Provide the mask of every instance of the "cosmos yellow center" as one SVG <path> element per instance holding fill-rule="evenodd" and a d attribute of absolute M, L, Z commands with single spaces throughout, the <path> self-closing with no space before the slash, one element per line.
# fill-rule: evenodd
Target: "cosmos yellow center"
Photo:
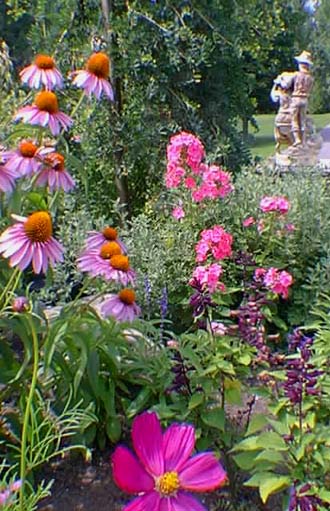
<path fill-rule="evenodd" d="M 108 56 L 102 52 L 98 52 L 91 55 L 91 56 L 87 62 L 87 70 L 95 75 L 99 78 L 103 78 L 104 79 L 108 78 L 109 74 L 110 61 Z"/>
<path fill-rule="evenodd" d="M 128 305 L 132 305 L 135 301 L 135 293 L 133 289 L 123 288 L 118 294 L 119 299 L 125 304 Z"/>
<path fill-rule="evenodd" d="M 127 256 L 121 255 L 115 255 L 110 258 L 110 264 L 114 269 L 119 270 L 126 272 L 129 270 L 129 260 Z"/>
<path fill-rule="evenodd" d="M 40 69 L 46 70 L 49 69 L 54 69 L 55 67 L 55 63 L 53 58 L 47 55 L 42 54 L 38 54 L 40 55 L 37 55 L 34 62 L 36 66 Z"/>
<path fill-rule="evenodd" d="M 178 473 L 174 471 L 170 472 L 167 472 L 156 480 L 156 489 L 158 492 L 164 496 L 168 496 L 172 495 L 176 493 L 180 486 Z"/>
<path fill-rule="evenodd" d="M 46 164 L 50 165 L 55 171 L 64 171 L 65 165 L 65 161 L 64 156 L 59 153 L 55 152 L 51 153 L 45 157 L 45 160 Z"/>
<path fill-rule="evenodd" d="M 40 110 L 45 111 L 51 114 L 57 113 L 59 110 L 57 97 L 56 97 L 55 93 L 54 93 L 50 91 L 42 91 L 36 95 L 34 103 L 38 108 Z"/>
<path fill-rule="evenodd" d="M 118 234 L 116 229 L 108 226 L 109 227 L 105 227 L 102 232 L 103 236 L 108 240 L 113 241 L 117 239 Z"/>
<path fill-rule="evenodd" d="M 114 241 L 109 241 L 102 246 L 100 250 L 100 256 L 104 259 L 109 259 L 114 256 L 117 255 L 121 254 L 121 249 L 119 245 Z"/>
<path fill-rule="evenodd" d="M 40 211 L 32 214 L 28 217 L 24 224 L 24 228 L 25 232 L 29 239 L 33 242 L 45 242 L 49 241 L 52 235 L 52 222 L 49 213 L 44 211 Z"/>
<path fill-rule="evenodd" d="M 26 157 L 30 158 L 34 157 L 35 154 L 37 150 L 37 146 L 31 142 L 24 141 L 26 142 L 21 142 L 19 145 L 19 151 L 23 157 Z"/>

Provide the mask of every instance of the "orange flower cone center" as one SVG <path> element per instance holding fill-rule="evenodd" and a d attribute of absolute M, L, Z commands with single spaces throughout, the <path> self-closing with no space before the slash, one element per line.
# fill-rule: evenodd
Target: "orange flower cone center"
<path fill-rule="evenodd" d="M 37 150 L 38 149 L 36 145 L 31 142 L 21 142 L 19 145 L 19 151 L 23 157 L 27 157 L 30 158 L 34 157 L 35 154 Z"/>
<path fill-rule="evenodd" d="M 91 55 L 87 62 L 87 70 L 92 73 L 99 78 L 103 78 L 104 79 L 108 78 L 109 74 L 110 66 L 110 61 L 108 56 L 102 52 L 98 52 Z"/>
<path fill-rule="evenodd" d="M 56 96 L 53 92 L 49 91 L 42 91 L 36 95 L 34 103 L 38 108 L 39 110 L 49 112 L 47 113 L 53 114 L 58 112 L 59 110 L 57 97 Z"/>
<path fill-rule="evenodd" d="M 49 241 L 52 235 L 52 222 L 49 213 L 44 211 L 40 211 L 32 214 L 28 217 L 24 224 L 24 228 L 25 232 L 29 239 L 33 242 L 45 242 Z"/>
<path fill-rule="evenodd" d="M 117 239 L 118 234 L 116 229 L 112 227 L 107 227 L 103 229 L 102 233 L 104 237 L 108 240 L 109 240 L 113 241 Z"/>
<path fill-rule="evenodd" d="M 119 299 L 125 304 L 128 305 L 132 305 L 135 301 L 135 293 L 133 289 L 123 288 L 118 294 Z"/>
<path fill-rule="evenodd" d="M 178 473 L 174 471 L 170 472 L 166 472 L 156 480 L 155 486 L 157 491 L 163 496 L 170 496 L 176 493 L 180 486 Z"/>
<path fill-rule="evenodd" d="M 127 256 L 121 255 L 115 255 L 110 258 L 110 264 L 114 269 L 119 270 L 126 272 L 129 270 L 129 260 Z"/>
<path fill-rule="evenodd" d="M 40 69 L 46 70 L 49 69 L 54 69 L 55 67 L 55 62 L 53 58 L 47 55 L 42 54 L 38 54 L 40 55 L 37 55 L 34 62 L 36 66 Z"/>
<path fill-rule="evenodd" d="M 101 247 L 100 252 L 100 256 L 104 259 L 109 259 L 114 256 L 116 255 L 120 255 L 121 253 L 121 249 L 119 245 L 115 241 L 111 241 L 106 243 Z"/>
<path fill-rule="evenodd" d="M 64 156 L 59 153 L 55 152 L 51 153 L 45 157 L 45 162 L 46 164 L 51 166 L 55 171 L 60 171 L 58 172 L 64 171 L 65 167 L 65 161 Z"/>

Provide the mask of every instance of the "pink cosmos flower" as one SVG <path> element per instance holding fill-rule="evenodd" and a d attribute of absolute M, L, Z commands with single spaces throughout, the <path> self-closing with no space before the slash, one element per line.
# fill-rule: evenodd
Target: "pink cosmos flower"
<path fill-rule="evenodd" d="M 122 511 L 206 511 L 204 506 L 188 492 L 204 492 L 214 490 L 226 484 L 226 473 L 214 454 L 208 452 L 192 455 L 195 444 L 195 435 L 193 426 L 186 424 L 173 424 L 162 433 L 160 422 L 156 414 L 145 412 L 134 419 L 132 427 L 132 441 L 137 457 L 124 446 L 118 446 L 112 456 L 113 476 L 116 483 L 121 489 L 129 493 L 139 495 L 133 501 L 124 507 Z"/>
<path fill-rule="evenodd" d="M 281 214 L 285 214 L 289 211 L 290 207 L 290 203 L 285 197 L 279 196 L 264 196 L 260 203 L 260 209 L 264 212 L 277 212 Z"/>
<path fill-rule="evenodd" d="M 42 91 L 37 94 L 33 104 L 19 109 L 14 119 L 17 120 L 22 119 L 23 122 L 33 125 L 39 125 L 44 127 L 48 126 L 52 134 L 55 136 L 59 134 L 61 129 L 66 130 L 72 125 L 72 119 L 67 115 L 59 110 L 57 97 L 52 91 Z"/>
<path fill-rule="evenodd" d="M 114 95 L 112 87 L 109 81 L 110 65 L 110 60 L 108 56 L 100 51 L 91 55 L 86 64 L 86 70 L 75 71 L 74 74 L 73 84 L 80 88 L 83 88 L 86 95 L 90 96 L 92 93 L 99 100 L 103 92 L 112 102 L 114 99 Z"/>
<path fill-rule="evenodd" d="M 36 186 L 43 186 L 47 185 L 51 193 L 57 190 L 62 189 L 66 192 L 74 188 L 75 184 L 74 180 L 65 168 L 65 161 L 64 156 L 56 152 L 52 152 L 52 153 L 44 155 L 43 162 L 43 167 L 38 176 L 36 180 Z M 41 157 L 43 154 L 41 150 L 39 153 Z"/>
<path fill-rule="evenodd" d="M 185 217 L 185 213 L 183 208 L 180 206 L 176 206 L 172 211 L 172 217 L 177 220 L 180 220 L 184 218 Z"/>
<path fill-rule="evenodd" d="M 119 239 L 117 229 L 113 227 L 107 226 L 101 232 L 97 231 L 89 231 L 87 240 L 85 241 L 85 245 L 87 249 L 100 249 L 104 243 L 111 241 L 116 241 L 120 247 L 123 253 L 127 253 L 127 249 L 124 243 Z"/>
<path fill-rule="evenodd" d="M 15 481 L 11 484 L 5 489 L 1 492 L 0 493 L 0 504 L 1 506 L 6 504 L 12 495 L 13 493 L 17 492 L 21 488 L 22 484 L 21 480 L 16 480 L 18 481 Z"/>
<path fill-rule="evenodd" d="M 38 157 L 38 146 L 32 142 L 23 140 L 15 151 L 9 151 L 4 153 L 7 160 L 5 164 L 6 168 L 16 173 L 20 176 L 30 176 L 36 173 L 39 169 L 41 165 L 41 161 Z M 52 151 L 52 148 L 48 148 L 48 151 Z"/>
<path fill-rule="evenodd" d="M 45 211 L 40 211 L 31 214 L 28 218 L 16 215 L 11 216 L 18 222 L 8 228 L 0 235 L 0 253 L 6 258 L 11 258 L 9 263 L 11 267 L 18 266 L 21 271 L 27 268 L 32 260 L 32 266 L 34 273 L 47 272 L 49 262 L 53 266 L 58 262 L 63 261 L 63 248 L 60 243 L 52 237 L 52 222 L 49 213 Z"/>
<path fill-rule="evenodd" d="M 29 87 L 38 89 L 43 84 L 47 90 L 51 90 L 57 87 L 59 88 L 63 87 L 63 79 L 61 74 L 56 67 L 54 59 L 50 56 L 41 54 L 36 56 L 34 63 L 24 68 L 20 73 L 20 77 L 22 82 L 28 85 Z"/>
<path fill-rule="evenodd" d="M 106 317 L 110 316 L 114 317 L 117 321 L 122 322 L 131 322 L 139 315 L 141 311 L 140 307 L 136 304 L 135 299 L 135 294 L 134 289 L 124 288 L 117 294 L 112 294 L 107 297 L 105 301 L 100 304 L 100 311 L 102 316 Z"/>
<path fill-rule="evenodd" d="M 15 186 L 15 180 L 18 176 L 16 172 L 13 171 L 6 167 L 6 165 L 0 165 L 0 191 L 5 192 L 12 192 Z"/>
<path fill-rule="evenodd" d="M 194 270 L 192 278 L 189 282 L 190 285 L 195 286 L 196 282 L 203 290 L 208 290 L 211 294 L 218 290 L 225 291 L 225 287 L 223 283 L 219 281 L 220 278 L 223 272 L 221 265 L 214 263 L 207 266 L 197 266 Z"/>
<path fill-rule="evenodd" d="M 242 224 L 244 228 L 250 227 L 250 226 L 255 224 L 256 222 L 255 218 L 251 216 L 243 220 Z"/>
<path fill-rule="evenodd" d="M 216 224 L 213 228 L 202 231 L 201 236 L 201 240 L 195 245 L 195 250 L 197 254 L 196 259 L 197 262 L 204 262 L 207 258 L 208 254 L 211 253 L 213 257 L 217 260 L 223 259 L 230 256 L 232 253 L 232 244 L 233 240 L 232 236 L 228 233 L 220 226 Z"/>

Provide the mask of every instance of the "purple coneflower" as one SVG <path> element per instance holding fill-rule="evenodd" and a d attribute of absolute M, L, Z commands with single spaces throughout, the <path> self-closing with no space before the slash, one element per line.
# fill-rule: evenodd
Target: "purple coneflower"
<path fill-rule="evenodd" d="M 109 261 L 111 268 L 111 280 L 118 282 L 125 286 L 130 285 L 128 284 L 134 285 L 135 279 L 135 273 L 130 267 L 129 258 L 125 255 L 119 254 L 121 255 L 115 255 L 111 257 Z"/>
<path fill-rule="evenodd" d="M 40 85 L 44 85 L 47 90 L 51 90 L 56 87 L 61 88 L 63 85 L 63 79 L 61 74 L 57 68 L 56 68 L 54 59 L 51 56 L 40 54 L 35 57 L 34 63 L 24 68 L 20 73 L 20 77 L 22 82 L 28 85 L 29 87 L 38 89 Z"/>
<path fill-rule="evenodd" d="M 108 280 L 112 280 L 111 273 L 112 275 L 112 269 L 109 263 L 110 258 L 116 255 L 122 254 L 120 245 L 115 241 L 108 241 L 100 247 L 96 248 L 88 248 L 82 252 L 77 261 L 77 265 L 79 270 L 84 272 L 88 272 L 92 277 L 102 276 Z"/>
<path fill-rule="evenodd" d="M 18 146 L 18 148 L 14 151 L 3 152 L 3 155 L 6 160 L 5 167 L 21 176 L 30 176 L 38 171 L 41 165 L 41 161 L 38 157 L 38 146 L 30 141 L 22 141 Z"/>
<path fill-rule="evenodd" d="M 0 191 L 5 192 L 11 192 L 13 189 L 15 185 L 15 179 L 18 177 L 16 172 L 14 172 L 5 166 L 0 164 Z"/>
<path fill-rule="evenodd" d="M 63 248 L 60 243 L 52 237 L 52 222 L 49 213 L 45 211 L 37 211 L 26 217 L 11 215 L 18 222 L 8 228 L 0 235 L 0 253 L 6 258 L 10 258 L 9 266 L 18 266 L 21 271 L 27 268 L 32 261 L 33 273 L 47 272 L 48 264 L 54 265 L 63 260 Z"/>
<path fill-rule="evenodd" d="M 66 192 L 74 188 L 75 184 L 74 180 L 65 168 L 65 160 L 63 155 L 54 151 L 53 153 L 48 154 L 44 157 L 43 162 L 44 166 L 37 178 L 36 183 L 37 186 L 41 186 L 48 185 L 49 189 L 51 193 L 58 189 L 62 189 Z M 42 156 L 42 151 L 40 151 L 40 155 Z"/>
<path fill-rule="evenodd" d="M 118 238 L 118 234 L 117 230 L 113 227 L 107 226 L 100 232 L 96 231 L 92 231 L 88 232 L 88 237 L 86 241 L 85 240 L 85 245 L 87 249 L 100 249 L 104 243 L 111 241 L 115 241 L 120 247 L 123 253 L 126 253 L 127 251 L 125 244 Z"/>
<path fill-rule="evenodd" d="M 57 95 L 50 91 L 42 91 L 37 94 L 33 104 L 19 109 L 14 119 L 17 120 L 22 119 L 23 122 L 33 125 L 39 125 L 44 127 L 48 126 L 53 136 L 60 134 L 60 129 L 67 130 L 71 125 L 73 121 L 69 116 L 59 110 Z"/>
<path fill-rule="evenodd" d="M 110 60 L 108 56 L 100 51 L 91 55 L 87 62 L 85 70 L 77 70 L 74 74 L 73 84 L 80 88 L 83 88 L 86 95 L 94 94 L 97 99 L 100 99 L 103 92 L 112 102 L 114 100 L 114 96 L 112 87 L 109 81 L 110 64 Z"/>
<path fill-rule="evenodd" d="M 117 294 L 112 294 L 101 304 L 100 309 L 102 315 L 106 317 L 110 316 L 114 317 L 117 321 L 122 322 L 132 322 L 140 313 L 140 307 L 136 304 L 135 299 L 135 294 L 134 289 L 124 288 Z"/>

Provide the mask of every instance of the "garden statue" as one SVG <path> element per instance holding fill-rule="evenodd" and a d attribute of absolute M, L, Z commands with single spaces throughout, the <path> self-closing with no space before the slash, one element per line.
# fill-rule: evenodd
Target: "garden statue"
<path fill-rule="evenodd" d="M 273 102 L 279 103 L 279 109 L 275 118 L 274 135 L 276 143 L 276 148 L 277 160 L 284 164 L 291 164 L 293 159 L 303 164 L 310 160 L 312 153 L 316 152 L 319 148 L 319 142 L 314 132 L 312 120 L 306 116 L 308 106 L 308 102 L 313 84 L 313 78 L 310 72 L 312 64 L 312 59 L 311 55 L 308 51 L 304 51 L 294 59 L 298 62 L 298 71 L 292 72 L 283 72 L 275 78 L 272 90 L 270 95 Z M 283 143 L 289 146 L 287 150 L 282 154 L 280 150 Z M 304 150 L 307 143 L 309 147 L 308 151 Z"/>
<path fill-rule="evenodd" d="M 297 146 L 305 142 L 306 117 L 308 101 L 313 84 L 313 77 L 311 76 L 310 69 L 312 65 L 311 55 L 308 51 L 304 51 L 294 59 L 298 62 L 298 71 L 294 73 L 293 82 L 293 88 L 291 105 L 292 121 L 292 129 L 294 141 L 294 146 Z"/>
<path fill-rule="evenodd" d="M 274 132 L 274 136 L 276 143 L 276 152 L 280 151 L 281 144 L 285 143 L 290 146 L 293 144 L 292 128 L 291 126 L 292 122 L 291 107 L 291 96 L 292 90 L 291 88 L 293 73 L 288 72 L 284 72 L 275 79 L 271 94 L 271 99 L 275 102 L 279 102 L 279 109 L 275 119 Z"/>

